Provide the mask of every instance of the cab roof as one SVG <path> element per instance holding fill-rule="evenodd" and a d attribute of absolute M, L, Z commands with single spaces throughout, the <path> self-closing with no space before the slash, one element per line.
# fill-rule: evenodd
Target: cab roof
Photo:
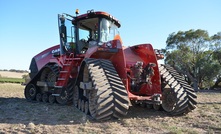
<path fill-rule="evenodd" d="M 111 15 L 105 12 L 99 11 L 94 12 L 94 10 L 90 10 L 85 14 L 84 14 L 74 17 L 74 19 L 72 21 L 73 24 L 76 24 L 78 21 L 90 18 L 105 18 L 109 20 L 113 21 L 116 26 L 120 27 L 121 25 L 119 21 Z"/>

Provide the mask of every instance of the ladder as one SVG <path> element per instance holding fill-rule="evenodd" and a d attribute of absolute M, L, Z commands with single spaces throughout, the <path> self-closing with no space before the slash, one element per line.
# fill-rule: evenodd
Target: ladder
<path fill-rule="evenodd" d="M 70 55 L 66 55 L 64 58 L 63 64 L 63 68 L 62 68 L 58 77 L 55 86 L 56 91 L 54 95 L 53 93 L 54 96 L 59 96 L 62 90 L 62 88 L 66 86 L 68 82 L 73 66 L 74 62 L 73 61 L 75 60 L 74 55 L 72 52 Z"/>

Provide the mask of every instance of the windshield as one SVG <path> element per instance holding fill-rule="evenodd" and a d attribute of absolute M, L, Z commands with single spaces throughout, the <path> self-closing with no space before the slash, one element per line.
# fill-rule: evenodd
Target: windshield
<path fill-rule="evenodd" d="M 101 19 L 100 28 L 100 32 L 101 30 L 100 35 L 100 41 L 103 42 L 107 42 L 113 40 L 116 35 L 119 34 L 118 29 L 118 27 L 112 22 L 111 21 L 104 18 Z"/>
<path fill-rule="evenodd" d="M 92 19 L 88 19 L 80 21 L 79 20 L 78 27 L 79 36 L 78 38 L 79 42 L 81 40 L 91 41 L 91 40 L 99 42 L 107 42 L 114 39 L 114 38 L 118 33 L 119 35 L 118 28 L 113 22 L 104 18 L 101 18 L 100 21 L 100 26 L 99 23 L 99 19 L 97 18 L 90 18 Z"/>
<path fill-rule="evenodd" d="M 79 33 L 79 40 L 83 40 L 82 39 L 86 40 L 91 39 L 96 40 L 98 39 L 97 35 L 98 27 L 98 18 L 91 18 L 93 19 L 89 19 L 83 20 L 78 23 Z"/>
<path fill-rule="evenodd" d="M 88 18 L 90 19 L 86 19 L 80 20 L 77 24 L 77 33 L 76 37 L 77 41 L 78 49 L 80 53 L 84 53 L 85 52 L 84 49 L 86 49 L 89 47 L 91 47 L 98 44 L 100 42 L 107 42 L 113 40 L 116 35 L 119 34 L 118 29 L 118 27 L 112 22 L 104 18 Z"/>
<path fill-rule="evenodd" d="M 98 34 L 97 36 L 98 30 L 98 25 L 99 19 L 97 18 L 92 18 L 88 19 L 82 20 L 77 23 L 78 33 L 77 39 L 78 49 L 80 53 L 85 53 L 85 52 L 89 46 L 89 41 L 98 41 Z"/>

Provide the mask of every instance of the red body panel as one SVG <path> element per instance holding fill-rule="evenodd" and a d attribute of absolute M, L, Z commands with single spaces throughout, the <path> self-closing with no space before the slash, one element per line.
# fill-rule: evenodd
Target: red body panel
<path fill-rule="evenodd" d="M 57 46 L 54 46 L 43 51 L 35 56 L 34 57 L 35 60 L 37 65 L 38 70 L 39 70 L 43 67 L 48 63 L 49 63 L 49 61 L 53 62 L 58 63 L 58 62 L 57 58 L 55 58 L 53 57 L 53 53 L 60 51 L 60 45 L 55 45 Z"/>
<path fill-rule="evenodd" d="M 151 85 L 150 83 L 146 84 L 142 84 L 141 89 L 139 93 L 139 94 L 144 95 L 150 95 L 157 94 L 161 94 L 161 85 L 160 76 L 158 68 L 157 58 L 155 53 L 153 49 L 151 44 L 140 44 L 142 45 L 138 45 L 131 47 L 129 47 L 124 49 L 124 53 L 126 58 L 126 67 L 128 70 L 138 61 L 140 61 L 144 63 L 143 66 L 147 66 L 150 63 L 155 63 L 156 65 L 157 66 L 153 67 L 154 71 L 154 74 L 152 78 L 151 79 Z M 130 91 L 130 87 L 128 90 Z"/>
<path fill-rule="evenodd" d="M 157 63 L 157 58 L 151 44 L 142 44 L 131 47 L 126 48 L 122 46 L 122 42 L 119 35 L 111 42 L 112 44 L 112 48 L 116 48 L 119 50 L 118 51 L 114 53 L 108 52 L 108 49 L 105 49 L 105 47 L 101 47 L 95 46 L 88 49 L 85 55 L 86 59 L 87 58 L 106 59 L 111 60 L 122 81 L 124 84 L 128 92 L 128 95 L 130 99 L 143 100 L 150 100 L 152 95 L 157 94 L 161 94 L 161 85 L 160 76 Z M 143 62 L 143 68 L 147 66 L 149 63 L 153 63 L 157 66 L 153 67 L 154 70 L 154 74 L 152 78 L 151 76 L 151 83 L 143 83 L 140 88 L 140 92 L 133 92 L 131 89 L 131 80 L 129 76 L 127 75 L 131 73 L 131 67 L 133 67 L 137 62 L 138 61 Z"/>
<path fill-rule="evenodd" d="M 93 47 L 88 49 L 86 53 L 85 58 L 89 58 L 104 59 L 110 60 L 114 66 L 125 86 L 125 87 L 129 86 L 127 84 L 127 72 L 125 58 L 121 39 L 119 35 L 117 35 L 113 40 L 104 44 L 100 47 L 96 46 Z M 113 45 L 110 47 L 105 47 L 107 43 L 111 43 Z"/>
<path fill-rule="evenodd" d="M 155 94 L 161 94 L 161 87 L 160 76 L 157 64 L 157 58 L 151 44 L 145 44 L 137 45 L 132 47 L 128 47 L 126 48 L 122 46 L 122 42 L 119 36 L 109 43 L 113 44 L 112 45 L 112 49 L 117 50 L 116 52 L 112 52 L 108 51 L 110 49 L 106 47 L 105 48 L 105 43 L 102 47 L 96 46 L 92 47 L 88 49 L 86 53 L 77 56 L 80 60 L 74 61 L 72 68 L 72 72 L 70 76 L 70 77 L 75 78 L 79 72 L 78 71 L 83 58 L 87 58 L 106 59 L 111 60 L 123 83 L 124 83 L 125 87 L 128 92 L 128 97 L 133 100 L 151 100 L 151 96 Z M 150 63 L 155 63 L 156 65 L 157 66 L 153 67 L 154 70 L 154 74 L 152 78 L 151 76 L 151 83 L 144 83 L 140 85 L 140 89 L 139 92 L 136 92 L 132 91 L 131 86 L 131 79 L 130 77 L 133 77 L 133 73 L 130 69 L 138 62 L 143 62 L 143 68 L 149 64 Z M 59 49 L 59 45 L 56 45 L 40 53 L 34 57 L 36 61 L 39 70 L 47 64 L 50 63 L 55 63 L 62 67 L 63 65 L 64 59 L 66 55 L 61 55 L 61 56 L 57 58 L 53 57 L 53 53 L 60 50 Z M 130 74 L 131 76 L 127 76 Z"/>

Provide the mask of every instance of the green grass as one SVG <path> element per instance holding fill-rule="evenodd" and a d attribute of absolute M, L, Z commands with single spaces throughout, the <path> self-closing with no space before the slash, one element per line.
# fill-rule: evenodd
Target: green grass
<path fill-rule="evenodd" d="M 0 77 L 0 83 L 23 83 L 26 81 L 24 79 L 20 78 L 12 78 L 4 77 Z"/>

